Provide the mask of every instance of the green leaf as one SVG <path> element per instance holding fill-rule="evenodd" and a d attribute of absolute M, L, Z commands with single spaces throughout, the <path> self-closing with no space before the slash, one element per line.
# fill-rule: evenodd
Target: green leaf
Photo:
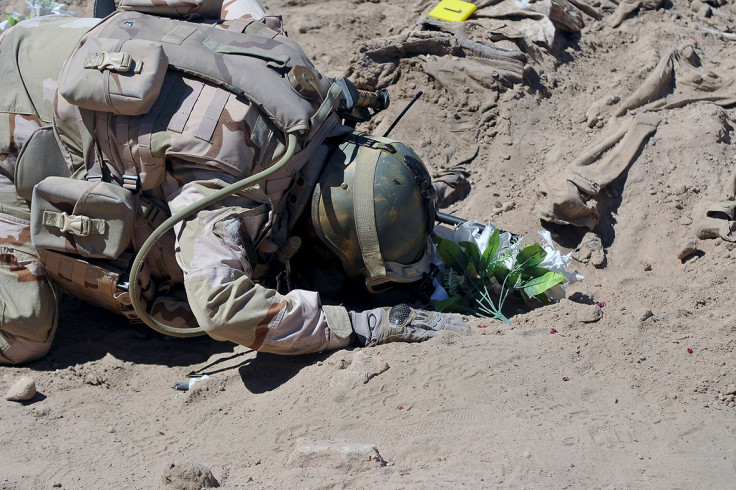
<path fill-rule="evenodd" d="M 497 228 L 493 233 L 489 239 L 487 246 L 481 258 L 480 270 L 487 270 L 500 245 L 500 234 Z"/>
<path fill-rule="evenodd" d="M 492 274 L 501 285 L 504 281 L 508 276 L 512 272 L 504 266 L 500 264 L 495 264 L 492 269 Z"/>
<path fill-rule="evenodd" d="M 435 302 L 435 310 L 438 312 L 456 312 L 462 301 L 463 297 L 457 294 L 446 299 Z"/>
<path fill-rule="evenodd" d="M 522 285 L 524 293 L 530 297 L 538 295 L 552 287 L 563 282 L 565 278 L 565 276 L 561 274 L 550 271 L 543 275 L 544 276 L 534 278 L 527 281 Z"/>
<path fill-rule="evenodd" d="M 550 300 L 549 299 L 545 294 L 541 293 L 541 294 L 536 295 L 536 297 L 543 305 L 547 305 L 550 304 Z"/>
<path fill-rule="evenodd" d="M 467 241 L 463 241 L 458 244 L 465 250 L 467 255 L 469 255 L 472 260 L 472 264 L 474 265 L 474 272 L 478 273 L 481 270 L 480 265 L 480 252 L 478 247 L 475 242 Z"/>
<path fill-rule="evenodd" d="M 465 275 L 468 264 L 468 258 L 465 252 L 461 249 L 459 245 L 450 240 L 438 237 L 438 243 L 437 250 L 446 265 L 450 267 L 461 275 Z"/>
<path fill-rule="evenodd" d="M 548 269 L 541 267 L 527 267 L 523 269 L 523 274 L 529 278 L 541 277 L 550 272 Z"/>
<path fill-rule="evenodd" d="M 516 259 L 517 264 L 524 269 L 537 266 L 546 258 L 546 252 L 538 243 L 533 245 L 529 245 L 519 252 Z"/>
<path fill-rule="evenodd" d="M 8 21 L 8 22 L 11 27 L 17 24 L 20 20 L 13 17 L 12 16 L 12 15 L 6 12 L 4 12 L 4 15 Z"/>

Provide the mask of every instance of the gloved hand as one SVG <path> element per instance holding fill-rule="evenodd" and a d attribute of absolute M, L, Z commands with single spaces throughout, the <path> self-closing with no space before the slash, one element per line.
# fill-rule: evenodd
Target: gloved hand
<path fill-rule="evenodd" d="M 400 304 L 393 307 L 378 308 L 359 312 L 350 312 L 353 329 L 356 335 L 356 343 L 361 346 L 371 346 L 384 343 L 400 341 L 407 342 L 418 342 L 439 335 L 442 330 L 461 331 L 469 326 L 457 315 L 447 314 L 413 309 L 406 304 Z"/>

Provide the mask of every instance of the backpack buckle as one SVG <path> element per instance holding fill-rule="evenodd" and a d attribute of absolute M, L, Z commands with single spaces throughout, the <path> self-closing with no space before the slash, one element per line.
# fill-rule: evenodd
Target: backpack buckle
<path fill-rule="evenodd" d="M 88 54 L 84 62 L 84 67 L 88 69 L 97 69 L 101 71 L 108 70 L 119 72 L 126 72 L 130 70 L 133 65 L 133 61 L 129 53 L 122 52 L 112 53 L 102 51 Z"/>
<path fill-rule="evenodd" d="M 82 237 L 88 236 L 90 233 L 90 218 L 82 215 L 69 215 L 65 212 L 61 213 L 62 223 L 60 230 L 63 233 L 68 232 L 74 235 Z"/>

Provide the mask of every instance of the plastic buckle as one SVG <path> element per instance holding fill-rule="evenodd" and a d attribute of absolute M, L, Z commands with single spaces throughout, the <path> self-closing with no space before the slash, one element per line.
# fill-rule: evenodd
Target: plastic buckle
<path fill-rule="evenodd" d="M 101 71 L 108 70 L 119 72 L 126 72 L 130 70 L 132 65 L 132 59 L 129 53 L 122 52 L 114 53 L 104 52 L 91 53 L 85 58 L 84 67 L 97 69 Z"/>
<path fill-rule="evenodd" d="M 140 187 L 140 178 L 136 175 L 126 174 L 122 175 L 123 187 L 129 190 L 134 191 L 138 191 Z"/>
<path fill-rule="evenodd" d="M 63 221 L 60 230 L 63 233 L 68 232 L 74 235 L 84 237 L 89 235 L 90 229 L 90 220 L 87 216 L 77 215 L 69 215 L 64 211 L 61 215 Z"/>

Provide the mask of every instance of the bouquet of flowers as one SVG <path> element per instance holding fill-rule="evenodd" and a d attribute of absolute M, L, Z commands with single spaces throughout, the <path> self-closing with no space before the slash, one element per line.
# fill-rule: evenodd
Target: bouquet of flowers
<path fill-rule="evenodd" d="M 533 297 L 545 304 L 564 298 L 567 284 L 583 279 L 582 275 L 566 270 L 571 261 L 571 254 L 563 255 L 554 248 L 549 231 L 537 232 L 543 239 L 542 243 L 524 246 L 523 238 L 499 230 L 489 222 L 484 229 L 474 221 L 468 221 L 457 227 L 436 226 L 437 239 L 435 262 L 441 270 L 433 300 L 436 311 L 464 313 L 499 319 L 511 325 L 510 320 L 501 312 L 508 295 L 513 293 L 519 300 L 526 301 Z"/>
<path fill-rule="evenodd" d="M 10 13 L 4 12 L 5 20 L 0 23 L 0 31 L 1 31 L 13 26 L 19 22 L 28 18 L 32 18 L 50 15 L 75 16 L 77 14 L 66 9 L 66 5 L 55 2 L 52 0 L 27 0 L 26 4 L 29 14 L 25 14 L 14 12 Z"/>

